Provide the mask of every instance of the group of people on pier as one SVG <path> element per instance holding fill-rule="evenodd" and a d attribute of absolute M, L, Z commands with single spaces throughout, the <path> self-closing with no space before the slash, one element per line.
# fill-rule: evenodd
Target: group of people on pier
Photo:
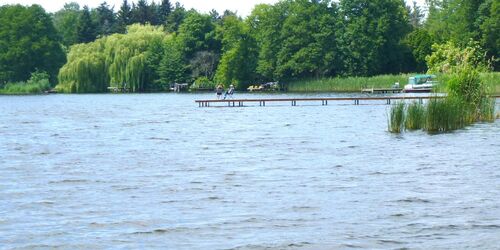
<path fill-rule="evenodd" d="M 224 89 L 222 85 L 220 83 L 216 88 L 216 95 L 218 100 L 224 99 L 222 100 L 224 100 L 229 97 L 229 98 L 233 98 L 232 97 L 234 93 L 235 89 L 233 84 L 230 85 L 228 90 L 225 92 L 224 96 L 222 96 Z"/>

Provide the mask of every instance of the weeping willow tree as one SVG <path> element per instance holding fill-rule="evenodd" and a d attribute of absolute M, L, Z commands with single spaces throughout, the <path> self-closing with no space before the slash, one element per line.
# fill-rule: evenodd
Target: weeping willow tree
<path fill-rule="evenodd" d="M 153 88 L 152 84 L 156 80 L 153 68 L 158 66 L 150 63 L 150 57 L 157 56 L 158 53 L 152 53 L 159 47 L 161 47 L 165 40 L 170 38 L 161 27 L 156 27 L 149 25 L 142 25 L 136 24 L 128 27 L 128 34 L 120 35 L 114 35 L 109 37 L 105 51 L 106 59 L 106 64 L 110 79 L 110 85 L 114 87 L 130 87 L 132 91 L 145 91 Z"/>
<path fill-rule="evenodd" d="M 105 58 L 102 52 L 104 51 L 105 40 L 101 39 L 92 43 L 86 44 L 80 44 L 72 46 L 69 54 L 68 55 L 68 62 L 60 69 L 58 77 L 59 79 L 59 84 L 56 88 L 59 92 L 75 93 L 102 92 L 106 90 L 107 84 L 109 82 L 105 65 Z"/>
<path fill-rule="evenodd" d="M 109 87 L 129 88 L 132 92 L 146 91 L 152 88 L 152 84 L 155 80 L 155 74 L 153 74 L 155 65 L 151 65 L 150 57 L 156 56 L 157 53 L 152 53 L 159 47 L 161 47 L 165 40 L 170 38 L 161 27 L 156 27 L 149 25 L 134 24 L 128 27 L 126 34 L 116 34 L 96 40 L 95 42 L 72 46 L 68 55 L 68 61 L 59 72 L 59 84 L 56 88 L 62 92 L 78 93 L 87 92 L 104 92 Z"/>

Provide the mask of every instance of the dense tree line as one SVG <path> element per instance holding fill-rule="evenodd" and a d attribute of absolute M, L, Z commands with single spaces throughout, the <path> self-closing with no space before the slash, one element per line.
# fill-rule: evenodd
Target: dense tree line
<path fill-rule="evenodd" d="M 51 19 L 40 7 L 4 6 L 0 8 L 0 81 L 25 80 L 34 70 L 44 70 L 53 75 L 65 60 L 61 58 L 61 46 L 68 54 L 67 63 L 59 72 L 60 88 L 70 92 L 104 92 L 107 86 L 122 86 L 126 84 L 135 91 L 162 90 L 172 82 L 205 82 L 209 84 L 236 84 L 239 89 L 255 82 L 341 76 L 370 76 L 380 74 L 407 72 L 423 72 L 427 70 L 426 59 L 432 52 L 432 45 L 451 42 L 458 48 L 464 48 L 473 44 L 481 49 L 490 61 L 492 67 L 498 70 L 500 15 L 499 0 L 427 0 L 427 12 L 414 3 L 406 6 L 404 0 L 283 0 L 273 5 L 265 4 L 257 5 L 249 16 L 243 19 L 229 10 L 219 15 L 215 10 L 207 14 L 185 9 L 182 5 L 165 0 L 157 2 L 123 0 L 122 4 L 116 9 L 105 2 L 93 9 L 73 3 L 66 4 L 63 9 L 52 15 L 53 24 L 46 21 Z M 51 39 L 32 37 L 44 42 L 52 41 L 52 46 L 44 47 L 58 58 L 45 60 L 57 62 L 51 65 L 17 56 L 10 48 L 27 45 L 12 38 L 21 37 L 27 26 L 37 22 L 17 19 L 12 25 L 13 15 L 35 8 L 43 14 L 44 28 L 37 27 Z M 28 60 L 32 65 L 25 65 Z"/>
<path fill-rule="evenodd" d="M 60 43 L 59 37 L 49 16 L 40 5 L 34 5 L 30 7 L 25 7 L 18 5 L 12 6 L 4 6 L 0 7 L 0 87 L 8 82 L 26 81 L 34 71 L 44 71 L 50 74 L 52 80 L 54 81 L 58 71 L 65 61 L 65 56 Z"/>
<path fill-rule="evenodd" d="M 123 2 L 117 11 L 106 2 L 101 3 L 97 8 L 91 10 L 86 6 L 81 7 L 77 3 L 73 2 L 65 4 L 64 8 L 54 14 L 54 24 L 62 37 L 64 45 L 69 46 L 78 43 L 84 43 L 93 41 L 97 38 L 117 33 L 125 33 L 127 26 L 135 23 L 157 25 L 167 25 L 167 19 L 174 10 L 185 12 L 185 10 L 178 4 L 174 7 L 169 0 L 162 0 L 158 5 L 154 2 L 148 4 L 146 0 L 139 0 L 136 5 L 135 3 L 130 4 L 127 0 L 123 0 Z M 169 20 L 170 26 L 175 27 L 179 25 L 182 19 L 178 20 Z"/>

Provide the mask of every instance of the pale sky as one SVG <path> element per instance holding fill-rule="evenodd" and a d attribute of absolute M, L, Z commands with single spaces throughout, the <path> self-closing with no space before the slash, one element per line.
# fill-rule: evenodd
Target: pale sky
<path fill-rule="evenodd" d="M 262 3 L 266 3 L 270 4 L 278 2 L 278 0 L 239 0 L 241 1 L 233 0 L 178 0 L 186 9 L 194 8 L 201 12 L 206 13 L 215 8 L 220 13 L 227 9 L 237 12 L 240 16 L 247 16 L 256 4 Z M 65 1 L 55 0 L 0 0 L 0 5 L 9 4 L 18 4 L 27 5 L 38 4 L 44 7 L 47 12 L 55 12 L 63 8 L 65 2 L 77 2 L 82 7 L 87 4 L 90 8 L 94 8 L 101 4 L 104 0 L 69 0 Z M 106 2 L 111 6 L 115 6 L 114 10 L 117 11 L 120 7 L 123 0 L 107 0 Z M 419 5 L 423 6 L 425 1 L 426 0 L 416 0 Z M 137 2 L 137 0 L 128 0 L 129 4 L 133 2 Z M 406 0 L 407 4 L 413 2 L 412 0 Z M 171 0 L 171 4 L 175 4 L 176 0 Z M 155 0 L 156 3 L 161 2 L 161 0 Z M 148 0 L 149 4 L 153 0 Z"/>

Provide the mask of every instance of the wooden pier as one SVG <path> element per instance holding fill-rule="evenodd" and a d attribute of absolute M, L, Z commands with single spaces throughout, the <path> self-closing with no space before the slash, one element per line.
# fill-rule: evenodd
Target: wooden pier
<path fill-rule="evenodd" d="M 215 100 L 197 100 L 194 102 L 198 103 L 199 107 L 210 107 L 210 104 L 226 104 L 223 106 L 232 107 L 243 107 L 245 103 L 259 103 L 259 106 L 264 106 L 268 103 L 287 102 L 291 104 L 291 106 L 297 106 L 297 102 L 321 102 L 321 106 L 327 106 L 331 102 L 337 102 L 342 101 L 351 102 L 355 105 L 360 105 L 362 100 L 363 102 L 374 101 L 385 101 L 385 104 L 390 105 L 393 101 L 402 100 L 416 100 L 423 104 L 423 100 L 436 99 L 443 98 L 446 96 L 399 96 L 395 97 L 360 97 L 322 98 L 292 98 L 260 99 L 237 99 Z M 500 98 L 500 95 L 495 95 L 491 98 Z"/>

